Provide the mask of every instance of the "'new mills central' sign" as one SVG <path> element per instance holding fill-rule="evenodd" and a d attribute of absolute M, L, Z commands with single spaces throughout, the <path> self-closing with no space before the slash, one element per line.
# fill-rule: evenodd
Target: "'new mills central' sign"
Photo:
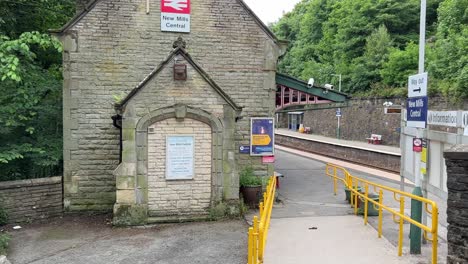
<path fill-rule="evenodd" d="M 190 19 L 191 5 L 190 0 L 161 0 L 161 31 L 178 32 L 190 33 Z"/>

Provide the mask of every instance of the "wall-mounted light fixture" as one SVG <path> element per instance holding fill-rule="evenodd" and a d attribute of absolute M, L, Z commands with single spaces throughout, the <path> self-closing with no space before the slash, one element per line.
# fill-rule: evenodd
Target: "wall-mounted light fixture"
<path fill-rule="evenodd" d="M 181 80 L 183 81 L 187 80 L 187 65 L 183 64 L 179 64 L 175 63 L 174 66 L 174 70 L 173 68 L 174 74 L 174 80 Z"/>

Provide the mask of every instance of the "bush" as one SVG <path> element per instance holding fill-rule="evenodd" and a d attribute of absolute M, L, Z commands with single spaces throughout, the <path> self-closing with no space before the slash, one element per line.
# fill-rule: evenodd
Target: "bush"
<path fill-rule="evenodd" d="M 260 177 L 255 176 L 253 172 L 253 168 L 251 167 L 245 167 L 240 173 L 240 186 L 257 186 L 262 185 L 262 178 Z"/>
<path fill-rule="evenodd" d="M 225 217 L 227 213 L 227 205 L 223 202 L 221 202 L 210 208 L 209 212 L 209 216 L 210 220 L 215 221 L 225 218 Z"/>
<path fill-rule="evenodd" d="M 6 211 L 3 207 L 3 206 L 0 205 L 0 226 L 4 225 L 8 223 L 8 215 Z"/>
<path fill-rule="evenodd" d="M 0 255 L 6 255 L 10 238 L 10 236 L 8 234 L 4 233 L 0 233 Z"/>

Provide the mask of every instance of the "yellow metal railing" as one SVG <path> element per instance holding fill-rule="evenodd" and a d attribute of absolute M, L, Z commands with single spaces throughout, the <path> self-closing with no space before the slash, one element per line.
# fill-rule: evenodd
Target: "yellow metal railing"
<path fill-rule="evenodd" d="M 256 264 L 263 263 L 264 258 L 264 254 L 267 236 L 270 223 L 271 214 L 275 196 L 276 186 L 276 177 L 272 176 L 269 180 L 266 191 L 263 195 L 263 201 L 259 205 L 260 215 L 260 219 L 256 216 L 254 216 L 253 221 L 253 226 L 249 228 L 248 235 L 248 264 Z"/>
<path fill-rule="evenodd" d="M 375 210 L 378 210 L 378 237 L 381 238 L 382 234 L 382 209 L 384 209 L 392 214 L 393 221 L 399 224 L 398 256 L 402 256 L 403 236 L 403 223 L 406 221 L 422 229 L 424 238 L 432 243 L 432 263 L 437 264 L 438 227 L 438 209 L 437 205 L 434 201 L 392 188 L 361 179 L 351 175 L 345 168 L 329 163 L 326 167 L 326 174 L 332 178 L 334 183 L 334 194 L 337 195 L 337 184 L 340 180 L 350 192 L 351 204 L 354 208 L 355 215 L 358 211 L 358 197 L 364 204 L 364 222 L 367 226 L 368 218 L 368 205 L 370 201 L 373 205 Z M 405 198 L 417 200 L 423 203 L 426 211 L 431 217 L 432 221 L 431 226 L 429 226 L 414 220 L 407 216 L 404 211 L 405 207 Z M 383 195 L 384 191 L 393 193 L 393 199 L 400 203 L 399 212 L 383 204 L 384 199 Z M 369 199 L 369 187 L 373 187 L 374 191 L 378 194 L 378 200 Z M 431 233 L 431 237 L 428 237 L 428 233 Z"/>

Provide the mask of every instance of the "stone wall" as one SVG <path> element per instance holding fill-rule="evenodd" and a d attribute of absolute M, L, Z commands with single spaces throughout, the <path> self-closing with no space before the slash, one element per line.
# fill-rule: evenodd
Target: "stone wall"
<path fill-rule="evenodd" d="M 383 139 L 383 144 L 398 146 L 399 140 L 400 114 L 385 114 L 383 103 L 390 100 L 394 105 L 400 105 L 405 101 L 401 99 L 369 99 L 357 100 L 355 99 L 350 101 L 351 107 L 341 108 L 342 115 L 340 123 L 341 123 L 341 139 L 359 141 L 364 141 L 372 134 L 381 134 Z M 309 110 L 304 113 L 304 127 L 311 127 L 312 133 L 329 137 L 336 137 L 337 133 L 337 125 L 336 108 L 331 109 L 317 110 Z"/>
<path fill-rule="evenodd" d="M 448 242 L 448 251 L 447 264 L 457 264 L 468 263 L 468 179 L 468 145 L 458 145 L 447 151 L 443 154 L 446 160 L 447 172 L 448 176 L 447 183 L 448 191 L 447 212 L 448 232 L 447 236 Z"/>
<path fill-rule="evenodd" d="M 244 107 L 242 113 L 243 118 L 233 125 L 230 149 L 234 150 L 239 146 L 249 144 L 249 116 L 273 116 L 274 110 L 276 64 L 279 53 L 278 44 L 238 0 L 208 0 L 192 2 L 191 33 L 187 34 L 164 32 L 160 31 L 160 1 L 150 1 L 150 13 L 146 14 L 146 1 L 134 0 L 96 1 L 86 15 L 70 24 L 65 30 L 59 33 L 64 47 L 64 87 L 63 91 L 64 133 L 64 189 L 66 210 L 111 210 L 116 199 L 115 180 L 113 173 L 119 162 L 119 132 L 112 124 L 111 116 L 115 114 L 113 96 L 126 95 L 166 58 L 173 49 L 173 43 L 180 35 L 187 43 L 187 50 L 192 57 L 229 96 L 239 105 Z M 253 164 L 258 173 L 266 175 L 268 166 L 262 164 L 260 158 L 240 157 L 234 154 L 234 159 L 241 165 Z M 166 98 L 152 98 L 155 103 Z M 178 94 L 172 93 L 171 98 L 177 98 Z M 231 173 L 236 174 L 235 167 Z M 195 102 L 184 102 L 189 105 Z M 154 103 L 146 100 L 149 105 Z"/>
<path fill-rule="evenodd" d="M 341 139 L 357 141 L 364 141 L 372 134 L 377 134 L 382 135 L 384 145 L 399 146 L 400 140 L 400 114 L 385 114 L 385 110 L 384 102 L 393 102 L 393 107 L 398 106 L 405 108 L 406 102 L 406 98 L 391 98 L 387 99 L 381 98 L 369 98 L 367 99 L 354 99 L 350 100 L 350 106 L 341 109 L 342 114 L 341 121 Z M 337 126 L 336 107 L 331 109 L 313 110 L 304 111 L 304 126 L 312 128 L 312 133 L 329 137 L 337 137 Z M 429 100 L 429 109 L 436 111 L 446 111 L 464 109 L 468 109 L 468 100 L 463 102 L 454 103 L 440 97 L 431 97 Z M 431 126 L 430 129 L 440 131 L 456 133 L 456 129 L 452 128 L 436 126 Z M 283 128 L 287 128 L 287 114 L 282 114 L 279 118 L 279 125 Z"/>
<path fill-rule="evenodd" d="M 148 140 L 148 185 L 149 189 L 148 208 L 150 216 L 185 215 L 200 215 L 207 214 L 211 199 L 211 172 L 212 150 L 211 127 L 205 123 L 195 120 L 186 118 L 182 121 L 178 121 L 174 118 L 170 118 L 156 123 L 149 127 Z M 194 177 L 190 180 L 166 180 L 166 136 L 171 135 L 194 135 Z"/>
<path fill-rule="evenodd" d="M 38 179 L 14 181 L 0 182 L 0 203 L 6 210 L 8 214 L 10 223 L 25 222 L 61 215 L 62 213 L 62 177 L 52 177 L 50 178 L 42 178 Z"/>
<path fill-rule="evenodd" d="M 316 153 L 322 155 L 331 157 L 336 159 L 340 159 L 378 168 L 399 173 L 400 171 L 400 162 L 401 156 L 371 151 L 369 150 L 352 147 L 331 144 L 327 142 L 322 142 L 276 134 L 275 135 L 275 143 L 284 146 L 308 152 Z"/>

